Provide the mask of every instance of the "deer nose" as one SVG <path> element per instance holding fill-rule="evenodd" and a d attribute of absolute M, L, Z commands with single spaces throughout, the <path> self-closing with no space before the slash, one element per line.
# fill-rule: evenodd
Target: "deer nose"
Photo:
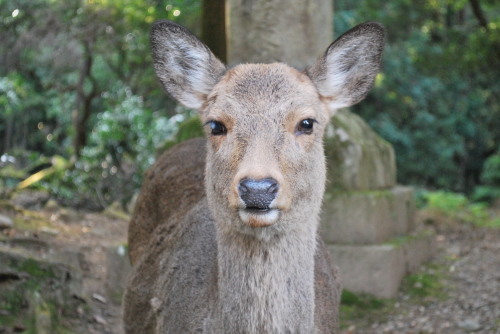
<path fill-rule="evenodd" d="M 271 178 L 267 178 L 259 180 L 250 179 L 244 178 L 246 179 L 241 180 L 238 186 L 239 195 L 246 207 L 246 209 L 262 210 L 263 211 L 269 210 L 269 207 L 272 201 L 275 199 L 279 189 L 279 183 L 275 179 Z"/>

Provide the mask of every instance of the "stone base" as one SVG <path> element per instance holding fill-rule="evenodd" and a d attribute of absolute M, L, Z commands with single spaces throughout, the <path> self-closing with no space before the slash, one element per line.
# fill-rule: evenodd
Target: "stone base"
<path fill-rule="evenodd" d="M 423 230 L 414 235 L 394 239 L 390 243 L 375 245 L 328 245 L 334 265 L 338 266 L 343 288 L 355 292 L 361 292 L 370 294 L 380 298 L 391 298 L 395 296 L 399 288 L 401 281 L 404 276 L 417 270 L 422 263 L 432 257 L 436 250 L 435 235 L 432 230 Z"/>
<path fill-rule="evenodd" d="M 415 230 L 413 188 L 398 186 L 388 190 L 370 191 L 359 191 L 326 193 L 321 218 L 321 235 L 327 243 L 336 244 L 380 244 L 388 241 L 395 237 L 403 236 Z"/>

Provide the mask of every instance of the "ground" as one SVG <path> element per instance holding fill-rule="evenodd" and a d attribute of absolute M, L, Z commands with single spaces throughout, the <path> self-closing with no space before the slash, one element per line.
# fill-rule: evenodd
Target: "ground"
<path fill-rule="evenodd" d="M 115 267 L 110 265 L 106 253 L 109 248 L 116 249 L 121 245 L 126 245 L 128 221 L 105 214 L 76 212 L 70 209 L 54 207 L 34 211 L 0 205 L 0 214 L 5 214 L 14 219 L 14 228 L 4 229 L 1 234 L 0 245 L 15 241 L 18 245 L 21 241 L 25 246 L 36 243 L 48 246 L 37 250 L 39 256 L 44 258 L 60 252 L 76 254 L 77 262 L 82 274 L 81 291 L 77 294 L 83 301 L 78 308 L 76 317 L 65 318 L 61 320 L 68 333 L 122 333 L 121 306 L 113 302 L 116 296 L 111 295 L 107 283 L 109 276 L 108 269 Z M 24 328 L 30 330 L 30 323 L 25 319 L 20 319 L 10 327 L 2 326 L 1 317 L 9 312 L 0 308 L 0 333 L 20 332 Z M 126 281 L 126 277 L 120 277 L 118 282 L 121 286 Z M 0 273 L 4 268 L 0 262 Z"/>
<path fill-rule="evenodd" d="M 347 304 L 358 308 L 358 314 L 348 307 L 343 306 L 344 321 L 342 334 L 364 333 L 425 334 L 431 333 L 448 334 L 477 333 L 500 334 L 500 229 L 485 228 L 456 222 L 439 216 L 429 217 L 429 213 L 420 213 L 420 221 L 429 220 L 437 231 L 438 252 L 432 261 L 424 265 L 419 272 L 406 278 L 396 300 L 378 300 L 363 296 L 353 302 L 347 299 Z"/>
<path fill-rule="evenodd" d="M 345 293 L 341 316 L 343 334 L 368 333 L 411 333 L 415 334 L 436 333 L 500 333 L 500 229 L 483 228 L 429 216 L 421 213 L 420 220 L 436 228 L 439 250 L 432 262 L 422 267 L 420 271 L 406 279 L 397 298 L 393 300 L 378 300 L 367 296 Z M 69 333 L 122 333 L 121 320 L 121 309 L 109 288 L 109 278 L 123 284 L 125 277 L 110 276 L 114 266 L 109 264 L 108 251 L 126 243 L 127 221 L 99 213 L 83 213 L 50 205 L 35 211 L 0 205 L 0 213 L 14 218 L 14 228 L 3 229 L 1 243 L 8 244 L 9 240 L 36 242 L 48 245 L 52 252 L 74 250 L 78 257 L 78 263 L 82 272 L 82 300 L 76 317 L 62 319 L 62 323 Z M 25 332 L 30 325 L 21 319 L 9 326 L 0 325 L 0 333 Z M 0 316 L 8 314 L 7 310 L 0 309 Z"/>

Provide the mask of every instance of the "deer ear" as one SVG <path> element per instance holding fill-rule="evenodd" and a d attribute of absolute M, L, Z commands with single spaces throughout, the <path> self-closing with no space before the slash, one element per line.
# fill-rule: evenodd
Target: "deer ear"
<path fill-rule="evenodd" d="M 308 69 L 307 73 L 316 86 L 320 95 L 330 102 L 330 109 L 336 109 L 351 106 L 362 100 L 369 91 L 379 70 L 385 37 L 384 29 L 380 24 L 373 22 L 368 22 L 357 26 L 346 32 L 331 44 L 323 55 L 319 58 L 315 64 Z"/>
<path fill-rule="evenodd" d="M 225 67 L 199 39 L 185 28 L 170 21 L 164 20 L 153 23 L 150 37 L 154 66 L 156 73 L 167 92 L 177 101 L 188 108 L 199 109 L 214 86 L 218 82 L 225 71 Z"/>

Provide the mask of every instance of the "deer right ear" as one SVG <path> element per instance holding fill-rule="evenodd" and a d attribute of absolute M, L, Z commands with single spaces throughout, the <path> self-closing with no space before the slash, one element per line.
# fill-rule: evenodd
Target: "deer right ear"
<path fill-rule="evenodd" d="M 194 109 L 199 109 L 212 89 L 219 80 L 225 71 L 225 67 L 201 41 L 194 35 L 183 27 L 170 21 L 164 20 L 153 23 L 150 37 L 154 66 L 156 73 L 164 87 L 170 96 L 186 107 Z"/>
<path fill-rule="evenodd" d="M 333 42 L 315 64 L 308 69 L 307 73 L 316 86 L 320 95 L 329 102 L 331 109 L 337 109 L 354 105 L 363 99 L 369 91 L 379 70 L 385 37 L 384 27 L 375 22 L 369 22 L 359 25 L 346 32 Z"/>

